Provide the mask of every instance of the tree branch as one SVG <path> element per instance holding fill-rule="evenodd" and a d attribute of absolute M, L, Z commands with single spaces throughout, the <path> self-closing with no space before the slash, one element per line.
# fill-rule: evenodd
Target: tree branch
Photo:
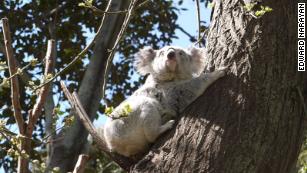
<path fill-rule="evenodd" d="M 75 112 L 75 115 L 79 118 L 81 122 L 88 131 L 93 138 L 93 139 L 97 144 L 98 147 L 108 156 L 122 168 L 127 171 L 131 168 L 130 167 L 134 164 L 134 161 L 131 159 L 114 153 L 110 153 L 109 149 L 106 146 L 106 144 L 103 138 L 101 137 L 100 136 L 90 120 L 81 103 L 76 92 L 72 94 L 69 92 L 63 81 L 61 81 L 61 86 L 65 95 L 70 103 Z"/>
<path fill-rule="evenodd" d="M 200 16 L 200 11 L 199 4 L 199 0 L 195 0 L 196 4 L 196 9 L 197 13 L 195 14 L 197 14 L 198 28 L 198 41 L 200 40 L 201 40 L 201 31 Z M 201 43 L 199 41 L 198 43 L 199 45 L 199 47 L 201 47 Z"/>
<path fill-rule="evenodd" d="M 128 8 L 128 11 L 126 15 L 121 29 L 114 44 L 113 48 L 112 48 L 110 53 L 107 59 L 104 75 L 103 85 L 102 90 L 102 97 L 105 101 L 105 105 L 107 102 L 105 98 L 106 83 L 107 83 L 108 76 L 110 69 L 110 65 L 113 59 L 115 52 L 116 49 L 124 34 L 126 30 L 130 20 L 132 16 L 133 11 L 136 5 L 138 0 L 132 0 Z"/>
<path fill-rule="evenodd" d="M 19 84 L 17 76 L 15 76 L 11 78 L 11 96 L 14 114 L 14 117 L 17 123 L 17 124 L 20 134 L 24 134 L 25 133 L 24 124 L 24 120 L 21 113 L 21 108 L 19 100 L 20 96 L 19 89 Z M 10 76 L 11 76 L 17 72 L 17 67 L 13 53 L 12 43 L 10 35 L 8 19 L 6 18 L 2 18 L 2 24 L 5 47 L 5 53 L 7 60 L 8 63 Z"/>
<path fill-rule="evenodd" d="M 105 13 L 108 14 L 123 14 L 128 12 L 128 10 L 113 11 L 105 11 L 101 10 L 98 8 L 94 6 L 85 6 L 85 7 L 90 9 L 95 13 L 99 14 L 100 15 L 104 15 Z"/>
<path fill-rule="evenodd" d="M 87 160 L 88 162 L 89 157 L 88 155 L 82 154 L 80 155 L 79 156 L 79 157 L 74 169 L 73 173 L 83 173 L 86 165 Z"/>
<path fill-rule="evenodd" d="M 101 10 L 98 8 L 94 6 L 85 6 L 85 7 L 90 9 L 95 13 L 99 14 L 100 15 L 104 15 L 105 13 L 108 14 L 123 14 L 129 12 L 129 10 L 125 10 L 113 11 L 105 11 Z M 145 0 L 145 1 L 141 3 L 141 4 L 136 7 L 136 9 L 140 8 L 141 7 L 147 3 L 147 2 L 151 0 Z"/>
<path fill-rule="evenodd" d="M 31 137 L 35 125 L 40 115 L 41 115 L 42 109 L 46 100 L 47 95 L 49 90 L 50 84 L 48 84 L 43 87 L 42 87 L 39 93 L 38 99 L 37 100 L 30 115 L 29 114 L 29 119 L 27 129 L 27 136 L 30 137 Z M 55 41 L 53 40 L 49 40 L 48 43 L 47 51 L 45 59 L 46 61 L 44 74 L 44 78 L 45 78 L 50 74 L 52 74 L 54 68 L 54 64 L 56 51 Z"/>
<path fill-rule="evenodd" d="M 204 45 L 205 45 L 205 41 L 201 39 L 202 40 L 197 40 L 195 37 L 190 34 L 184 29 L 180 26 L 177 26 L 178 29 L 186 35 L 188 36 L 191 42 L 200 42 Z"/>
<path fill-rule="evenodd" d="M 33 111 L 29 111 L 29 117 L 28 124 L 26 127 L 25 135 L 26 137 L 21 142 L 21 151 L 23 151 L 27 154 L 31 153 L 30 152 L 31 146 L 31 139 L 34 127 L 36 123 L 38 118 L 41 114 L 43 106 L 47 96 L 49 88 L 49 85 L 45 85 L 40 91 L 37 101 L 33 108 Z M 53 40 L 49 40 L 48 42 L 48 46 L 46 56 L 45 72 L 45 76 L 47 76 L 47 74 L 51 74 L 53 70 L 53 65 L 55 57 L 55 41 Z M 29 172 L 28 168 L 29 164 L 27 159 L 19 155 L 18 160 L 18 173 L 24 173 Z"/>

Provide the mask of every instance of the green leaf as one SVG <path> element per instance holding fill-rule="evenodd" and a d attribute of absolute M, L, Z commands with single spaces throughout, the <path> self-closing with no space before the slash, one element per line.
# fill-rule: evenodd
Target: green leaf
<path fill-rule="evenodd" d="M 257 11 L 256 10 L 255 15 L 258 17 L 260 17 L 264 15 L 265 13 L 273 11 L 273 9 L 267 6 L 261 6 L 260 8 L 262 9 Z"/>
<path fill-rule="evenodd" d="M 114 108 L 112 106 L 110 107 L 106 107 L 105 110 L 105 114 L 108 116 L 113 112 Z"/>
<path fill-rule="evenodd" d="M 256 3 L 247 3 L 246 5 L 245 3 L 244 9 L 248 11 L 253 11 L 251 10 L 255 7 Z"/>
<path fill-rule="evenodd" d="M 58 107 L 55 107 L 53 111 L 55 115 L 56 115 L 60 116 L 64 114 L 66 112 L 61 111 L 61 110 L 60 106 L 56 106 Z"/>
<path fill-rule="evenodd" d="M 265 13 L 265 11 L 261 10 L 259 10 L 255 12 L 255 15 L 258 17 L 260 17 L 264 15 Z"/>
<path fill-rule="evenodd" d="M 207 7 L 212 9 L 213 7 L 214 9 L 215 3 L 214 2 L 209 2 Z"/>
<path fill-rule="evenodd" d="M 63 119 L 64 123 L 64 125 L 65 127 L 70 126 L 71 126 L 75 119 L 74 116 L 69 115 L 69 116 L 64 117 L 64 121 Z"/>
<path fill-rule="evenodd" d="M 182 5 L 183 1 L 184 0 L 179 0 L 178 5 Z"/>
<path fill-rule="evenodd" d="M 8 78 L 4 78 L 2 81 L 2 84 L 1 82 L 0 87 L 7 88 L 11 87 L 10 86 L 10 80 Z"/>
<path fill-rule="evenodd" d="M 5 61 L 0 61 L 0 71 L 2 71 L 8 69 L 8 66 L 7 66 Z"/>
<path fill-rule="evenodd" d="M 130 112 L 131 114 L 132 110 L 132 109 L 129 103 L 126 103 L 123 108 L 123 114 L 124 116 L 128 116 Z"/>
<path fill-rule="evenodd" d="M 87 0 L 88 3 L 92 5 L 93 1 L 94 0 Z"/>
<path fill-rule="evenodd" d="M 38 63 L 38 59 L 36 58 L 34 58 L 30 60 L 31 67 L 32 65 L 33 67 L 37 65 Z"/>
<path fill-rule="evenodd" d="M 82 7 L 86 7 L 86 4 L 84 3 L 79 3 L 78 6 Z M 65 50 L 64 49 L 64 51 L 65 51 Z"/>
<path fill-rule="evenodd" d="M 263 9 L 267 12 L 269 12 L 273 11 L 273 9 L 267 6 Z"/>

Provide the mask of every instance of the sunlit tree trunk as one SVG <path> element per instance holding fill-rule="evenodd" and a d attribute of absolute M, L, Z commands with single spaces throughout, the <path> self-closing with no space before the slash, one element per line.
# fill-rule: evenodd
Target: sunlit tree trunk
<path fill-rule="evenodd" d="M 189 172 L 222 173 L 288 173 L 295 164 L 302 141 L 306 115 L 303 108 L 303 100 L 298 96 L 301 92 L 306 101 L 307 96 L 306 73 L 297 71 L 296 49 L 297 45 L 296 22 L 296 1 L 284 0 L 266 0 L 258 4 L 271 7 L 273 11 L 265 14 L 257 19 L 244 10 L 244 0 L 224 0 L 215 2 L 215 9 L 207 41 L 207 59 L 209 68 L 230 65 L 229 74 L 216 82 L 197 100 L 185 110 L 178 122 L 177 126 L 156 142 L 150 152 L 140 161 L 134 167 L 131 172 Z M 253 11 L 257 10 L 257 6 Z"/>

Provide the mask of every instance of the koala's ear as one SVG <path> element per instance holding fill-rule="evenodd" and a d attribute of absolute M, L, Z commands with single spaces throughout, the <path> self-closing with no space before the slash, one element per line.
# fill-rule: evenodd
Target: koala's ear
<path fill-rule="evenodd" d="M 192 72 L 196 74 L 199 74 L 205 70 L 204 67 L 205 69 L 205 52 L 204 48 L 201 48 L 192 47 L 188 48 L 188 50 L 190 53 L 192 61 Z"/>
<path fill-rule="evenodd" d="M 151 63 L 154 58 L 155 58 L 156 54 L 156 50 L 155 50 L 151 47 L 146 47 L 142 49 L 136 54 L 134 62 L 134 65 L 136 69 L 141 75 L 145 75 L 151 72 L 152 70 Z"/>

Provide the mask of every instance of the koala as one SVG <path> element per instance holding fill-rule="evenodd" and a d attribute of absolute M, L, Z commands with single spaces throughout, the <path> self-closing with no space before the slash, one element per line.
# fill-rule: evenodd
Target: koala
<path fill-rule="evenodd" d="M 127 99 L 117 107 L 113 111 L 103 128 L 101 132 L 110 151 L 129 157 L 143 153 L 148 149 L 149 145 L 155 141 L 162 133 L 173 127 L 177 115 L 183 111 L 186 107 L 203 93 L 209 85 L 221 77 L 225 75 L 225 68 L 221 68 L 211 73 L 203 73 L 205 64 L 202 50 L 197 48 L 186 49 L 173 46 L 166 46 L 159 50 L 155 50 L 150 47 L 143 48 L 137 54 L 134 61 L 134 65 L 139 74 L 144 75 L 148 75 L 144 85 L 137 90 Z"/>

